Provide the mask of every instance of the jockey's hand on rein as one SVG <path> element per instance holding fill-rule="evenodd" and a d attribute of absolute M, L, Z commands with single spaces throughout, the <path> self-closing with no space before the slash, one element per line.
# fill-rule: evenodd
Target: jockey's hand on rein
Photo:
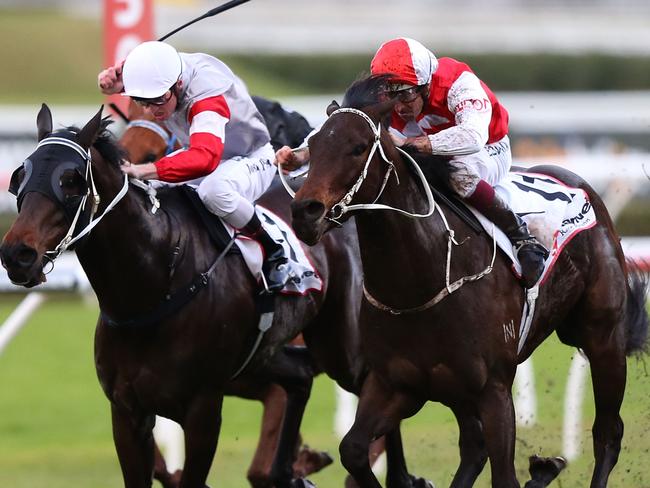
<path fill-rule="evenodd" d="M 409 137 L 404 140 L 404 145 L 409 145 L 414 147 L 420 152 L 429 154 L 432 153 L 432 148 L 431 143 L 428 136 L 419 136 L 415 137 Z"/>
<path fill-rule="evenodd" d="M 156 166 L 152 163 L 140 164 L 135 165 L 127 161 L 125 161 L 120 167 L 122 171 L 130 177 L 142 180 L 157 179 L 158 175 Z"/>
<path fill-rule="evenodd" d="M 299 168 L 308 160 L 309 153 L 308 148 L 301 148 L 293 150 L 289 146 L 284 146 L 277 151 L 274 163 L 277 166 L 286 174 Z"/>

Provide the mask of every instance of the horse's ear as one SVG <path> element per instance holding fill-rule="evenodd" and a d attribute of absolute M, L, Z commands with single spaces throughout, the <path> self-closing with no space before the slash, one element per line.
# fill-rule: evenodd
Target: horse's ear
<path fill-rule="evenodd" d="M 52 115 L 50 110 L 48 106 L 44 102 L 37 116 L 37 126 L 38 140 L 39 142 L 52 132 Z"/>
<path fill-rule="evenodd" d="M 101 125 L 102 118 L 103 104 L 97 113 L 79 132 L 77 136 L 78 142 L 84 149 L 90 148 L 95 141 L 99 133 Z"/>
<path fill-rule="evenodd" d="M 332 113 L 340 108 L 340 106 L 336 100 L 333 100 L 327 108 L 326 112 L 329 117 Z"/>

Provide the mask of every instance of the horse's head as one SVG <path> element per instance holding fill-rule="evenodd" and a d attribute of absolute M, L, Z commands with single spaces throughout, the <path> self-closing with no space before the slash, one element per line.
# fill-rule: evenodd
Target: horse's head
<path fill-rule="evenodd" d="M 328 118 L 319 132 L 309 139 L 310 168 L 308 177 L 292 203 L 292 225 L 299 238 L 311 246 L 319 241 L 324 233 L 339 222 L 348 218 L 347 205 L 374 202 L 382 193 L 395 150 L 386 131 L 381 128 L 387 126 L 387 118 L 391 114 L 395 101 L 381 99 L 385 88 L 386 76 L 375 76 L 356 82 L 346 92 L 342 109 L 335 101 L 327 109 Z"/>
<path fill-rule="evenodd" d="M 64 238 L 69 229 L 74 230 L 75 223 L 83 219 L 81 213 L 91 211 L 83 208 L 89 191 L 88 168 L 90 161 L 90 150 L 102 127 L 101 109 L 79 132 L 68 129 L 52 131 L 52 113 L 44 103 L 37 117 L 38 137 L 39 144 L 36 149 L 12 174 L 9 191 L 17 196 L 18 216 L 0 245 L 0 258 L 12 282 L 29 288 L 46 280 L 42 269 L 51 258 L 47 251 L 54 249 Z"/>
<path fill-rule="evenodd" d="M 176 141 L 166 128 L 156 122 L 151 114 L 146 113 L 144 109 L 131 100 L 129 107 L 128 114 L 129 122 L 119 142 L 127 152 L 129 161 L 134 164 L 140 164 L 154 162 L 166 155 L 170 151 L 178 147 Z"/>

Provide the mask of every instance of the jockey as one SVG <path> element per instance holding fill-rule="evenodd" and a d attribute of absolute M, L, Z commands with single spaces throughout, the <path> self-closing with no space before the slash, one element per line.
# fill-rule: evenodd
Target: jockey
<path fill-rule="evenodd" d="M 448 183 L 451 190 L 472 205 L 498 226 L 512 243 L 522 266 L 522 282 L 526 288 L 532 287 L 540 277 L 548 252 L 529 231 L 526 224 L 495 191 L 494 187 L 509 171 L 512 160 L 508 131 L 508 113 L 488 87 L 465 64 L 450 58 L 439 59 L 419 42 L 406 38 L 397 38 L 384 43 L 371 61 L 371 74 L 390 76 L 387 95 L 396 100 L 391 122 L 390 132 L 397 145 L 412 145 L 422 152 L 450 157 L 454 170 Z M 308 151 L 292 151 L 287 146 L 276 152 L 276 164 L 280 162 L 287 171 L 307 162 Z"/>
<path fill-rule="evenodd" d="M 469 203 L 491 220 L 505 233 L 513 245 L 521 264 L 523 285 L 531 288 L 540 278 L 548 252 L 529 231 L 526 224 L 495 191 L 494 187 L 509 171 L 512 160 L 508 131 L 508 113 L 492 92 L 472 71 L 467 65 L 451 58 L 437 59 L 431 51 L 413 39 L 397 38 L 384 43 L 378 50 L 371 62 L 371 74 L 376 75 L 389 75 L 388 96 L 397 100 L 391 120 L 391 133 L 400 143 L 413 145 L 422 152 L 452 157 L 451 162 L 455 170 L 451 174 L 448 184 L 451 190 Z"/>
<path fill-rule="evenodd" d="M 132 178 L 153 179 L 171 183 L 189 182 L 198 186 L 197 192 L 206 208 L 245 235 L 261 243 L 265 256 L 263 271 L 266 289 L 276 291 L 283 287 L 288 277 L 287 260 L 282 247 L 268 235 L 255 212 L 253 202 L 265 192 L 272 182 L 276 169 L 272 163 L 274 154 L 267 128 L 262 117 L 256 108 L 243 82 L 220 60 L 202 53 L 178 53 L 171 45 L 161 42 L 151 41 L 142 43 L 132 50 L 124 61 L 99 73 L 98 84 L 103 94 L 123 93 L 145 108 L 158 122 L 163 122 L 187 149 L 166 156 L 156 162 L 139 165 L 124 164 L 121 169 Z"/>

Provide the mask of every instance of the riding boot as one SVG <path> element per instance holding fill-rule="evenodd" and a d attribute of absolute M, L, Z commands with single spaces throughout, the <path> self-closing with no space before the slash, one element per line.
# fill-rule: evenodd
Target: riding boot
<path fill-rule="evenodd" d="M 267 232 L 263 227 L 257 214 L 254 214 L 250 221 L 240 230 L 242 235 L 252 238 L 261 244 L 264 254 L 264 260 L 262 266 L 262 270 L 265 289 L 269 292 L 273 292 L 281 290 L 286 283 L 289 277 L 287 264 L 288 260 L 285 255 L 283 246 L 275 241 Z"/>
<path fill-rule="evenodd" d="M 507 203 L 500 198 L 498 194 L 495 194 L 491 204 L 479 209 L 482 213 L 504 232 L 513 245 L 521 266 L 523 285 L 527 288 L 533 287 L 539 279 L 544 269 L 544 263 L 549 254 L 546 248 L 531 234 L 525 221 L 510 209 Z"/>

